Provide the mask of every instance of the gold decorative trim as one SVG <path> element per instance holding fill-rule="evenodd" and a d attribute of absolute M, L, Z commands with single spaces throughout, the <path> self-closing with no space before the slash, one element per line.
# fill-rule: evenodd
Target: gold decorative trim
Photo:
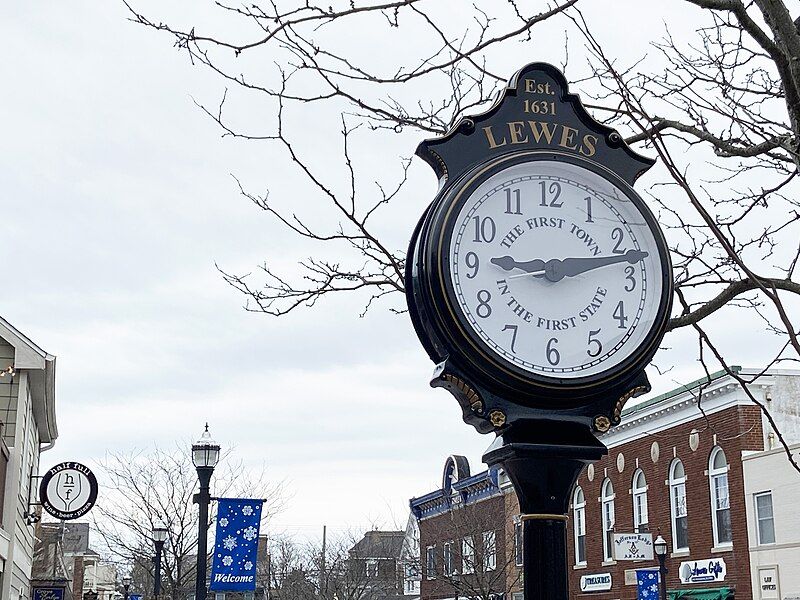
<path fill-rule="evenodd" d="M 642 393 L 646 393 L 649 390 L 647 386 L 637 386 L 627 392 L 617 401 L 613 415 L 614 423 L 617 424 L 621 421 L 621 414 L 625 404 L 631 398 Z"/>
<path fill-rule="evenodd" d="M 498 410 L 495 410 L 490 413 L 489 417 L 491 422 L 493 426 L 498 427 L 502 427 L 506 422 L 506 416 L 503 412 Z"/>
<path fill-rule="evenodd" d="M 474 412 L 479 413 L 483 412 L 483 403 L 478 392 L 473 389 L 468 383 L 452 374 L 447 374 L 443 375 L 442 379 L 463 394 L 465 398 Z"/>
<path fill-rule="evenodd" d="M 521 521 L 534 520 L 551 520 L 562 521 L 566 522 L 568 519 L 568 515 L 543 513 L 541 514 L 521 514 L 519 518 Z"/>
<path fill-rule="evenodd" d="M 594 418 L 594 427 L 596 431 L 602 432 L 606 432 L 610 429 L 611 423 L 610 419 L 604 415 L 599 415 Z"/>
<path fill-rule="evenodd" d="M 449 175 L 446 163 L 444 161 L 438 153 L 429 147 L 425 149 L 434 157 L 441 168 L 445 179 L 449 179 Z"/>

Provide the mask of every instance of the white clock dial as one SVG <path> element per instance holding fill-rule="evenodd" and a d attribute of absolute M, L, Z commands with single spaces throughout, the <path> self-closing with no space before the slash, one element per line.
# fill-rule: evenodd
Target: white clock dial
<path fill-rule="evenodd" d="M 527 372 L 558 378 L 580 378 L 601 374 L 622 362 L 643 344 L 656 319 L 662 294 L 663 272 L 655 236 L 639 208 L 621 188 L 594 171 L 570 162 L 545 159 L 516 164 L 491 175 L 469 194 L 454 219 L 448 254 L 450 277 L 457 303 L 474 334 L 495 354 Z"/>

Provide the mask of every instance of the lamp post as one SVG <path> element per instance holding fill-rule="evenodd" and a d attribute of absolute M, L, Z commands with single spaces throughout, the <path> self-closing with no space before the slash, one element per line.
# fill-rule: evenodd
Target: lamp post
<path fill-rule="evenodd" d="M 654 551 L 657 556 L 659 563 L 659 578 L 660 600 L 667 600 L 666 574 L 669 572 L 665 565 L 665 561 L 668 547 L 667 543 L 661 535 L 659 535 L 654 542 Z"/>
<path fill-rule="evenodd" d="M 158 600 L 161 589 L 161 560 L 164 544 L 167 538 L 168 531 L 165 527 L 155 526 L 152 531 L 152 536 L 156 552 L 155 561 L 154 586 L 154 596 L 156 600 Z M 127 586 L 126 588 L 126 600 L 127 598 Z"/>
<path fill-rule="evenodd" d="M 197 471 L 200 486 L 199 493 L 194 496 L 194 502 L 199 505 L 198 529 L 198 543 L 196 577 L 195 600 L 206 600 L 207 542 L 208 512 L 210 501 L 210 482 L 213 471 L 219 459 L 220 447 L 211 437 L 206 423 L 204 432 L 201 437 L 192 447 L 192 459 Z"/>
<path fill-rule="evenodd" d="M 129 596 L 129 589 L 131 582 L 131 577 L 129 576 L 125 576 L 122 580 L 124 592 L 124 600 L 128 600 Z"/>

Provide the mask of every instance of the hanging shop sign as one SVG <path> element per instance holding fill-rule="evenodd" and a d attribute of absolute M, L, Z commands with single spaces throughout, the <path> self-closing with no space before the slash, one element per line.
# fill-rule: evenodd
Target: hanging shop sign
<path fill-rule="evenodd" d="M 257 499 L 232 499 L 220 498 L 218 502 L 217 521 L 210 585 L 209 589 L 213 591 L 254 591 L 256 586 L 256 568 L 259 534 L 263 500 Z"/>
<path fill-rule="evenodd" d="M 681 583 L 685 584 L 715 582 L 721 582 L 725 580 L 726 572 L 726 565 L 724 559 L 720 558 L 682 562 L 679 569 L 679 576 Z"/>
<path fill-rule="evenodd" d="M 58 587 L 32 587 L 32 600 L 64 600 L 64 588 Z"/>
<path fill-rule="evenodd" d="M 616 560 L 653 560 L 654 556 L 652 534 L 648 533 L 628 533 L 626 534 L 613 534 L 613 540 L 614 556 Z"/>
<path fill-rule="evenodd" d="M 580 581 L 580 588 L 582 592 L 586 592 L 607 591 L 611 589 L 612 585 L 612 578 L 610 573 L 597 573 L 599 574 L 585 575 L 581 576 Z"/>
<path fill-rule="evenodd" d="M 45 473 L 41 480 L 39 491 L 40 501 L 44 510 L 59 520 L 72 520 L 80 518 L 87 514 L 95 504 L 98 493 L 98 486 L 96 478 L 92 471 L 86 466 L 76 462 L 63 462 L 53 467 Z"/>

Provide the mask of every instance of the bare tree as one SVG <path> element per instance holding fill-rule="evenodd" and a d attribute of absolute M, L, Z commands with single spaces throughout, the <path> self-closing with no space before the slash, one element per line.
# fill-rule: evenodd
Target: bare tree
<path fill-rule="evenodd" d="M 193 499 L 199 482 L 188 452 L 181 447 L 171 451 L 155 448 L 151 450 L 108 455 L 100 466 L 99 475 L 104 484 L 104 491 L 92 513 L 93 525 L 102 540 L 102 552 L 117 561 L 130 564 L 134 589 L 153 590 L 154 576 L 152 530 L 154 526 L 164 526 L 169 530 L 162 557 L 162 589 L 164 594 L 176 600 L 186 591 L 194 589 L 195 573 L 195 557 L 197 553 L 198 514 Z M 242 463 L 231 458 L 230 452 L 222 456 L 212 481 L 216 495 L 266 499 L 261 519 L 266 521 L 281 507 L 283 498 L 282 485 L 268 481 L 264 472 L 249 472 Z M 208 525 L 213 521 L 213 510 Z"/>
<path fill-rule="evenodd" d="M 441 545 L 441 555 L 436 556 L 434 578 L 439 592 L 451 594 L 455 597 L 475 598 L 481 600 L 494 600 L 499 597 L 509 597 L 521 582 L 521 547 L 516 547 L 514 532 L 509 530 L 504 507 L 505 498 L 501 497 L 487 502 L 452 508 L 447 514 L 448 518 L 437 524 L 437 538 L 444 541 Z M 432 578 L 429 570 L 425 577 Z"/>
<path fill-rule="evenodd" d="M 271 544 L 271 594 L 281 600 L 378 600 L 395 597 L 402 594 L 402 574 L 399 568 L 400 548 L 402 540 L 402 532 L 368 531 L 362 537 L 351 531 L 328 539 L 324 547 L 318 542 L 300 544 L 290 539 L 278 539 Z"/>
<path fill-rule="evenodd" d="M 336 293 L 362 293 L 364 312 L 380 297 L 396 298 L 389 309 L 401 311 L 407 230 L 400 236 L 394 227 L 398 200 L 408 202 L 409 162 L 389 156 L 398 139 L 409 149 L 422 137 L 441 135 L 461 116 L 483 110 L 509 75 L 506 57 L 519 41 L 535 52 L 536 33 L 543 23 L 567 27 L 563 67 L 598 119 L 618 129 L 640 151 L 659 156 L 645 191 L 665 228 L 675 268 L 676 310 L 669 324 L 670 331 L 688 330 L 696 337 L 697 357 L 708 373 L 724 368 L 762 409 L 795 468 L 800 469 L 771 415 L 752 386 L 761 376 L 745 377 L 731 367 L 736 352 L 723 336 L 736 308 L 763 318 L 763 369 L 800 361 L 797 314 L 800 207 L 797 200 L 800 133 L 800 37 L 794 17 L 783 0 L 685 0 L 687 15 L 699 25 L 692 39 L 680 43 L 671 37 L 669 23 L 648 56 L 611 56 L 604 50 L 603 39 L 620 31 L 586 20 L 576 0 L 538 2 L 532 7 L 512 0 L 477 2 L 453 12 L 446 4 L 417 0 L 378 2 L 334 2 L 326 7 L 273 0 L 263 4 L 236 6 L 217 2 L 218 14 L 238 21 L 241 28 L 201 31 L 190 24 L 165 23 L 127 3 L 133 21 L 168 34 L 193 63 L 211 71 L 229 86 L 219 103 L 198 105 L 220 128 L 222 135 L 279 146 L 303 182 L 300 202 L 255 191 L 237 179 L 237 190 L 267 214 L 282 230 L 307 242 L 309 256 L 294 275 L 280 272 L 267 260 L 254 275 L 222 271 L 225 280 L 247 297 L 246 309 L 280 316 Z M 338 177 L 331 174 L 331 155 L 320 156 L 304 139 L 306 122 L 313 113 L 335 118 L 341 143 Z M 273 103 L 275 119 L 258 132 L 243 119 L 229 118 L 231 97 L 249 93 Z M 379 44 L 387 40 L 402 51 L 371 58 L 353 39 L 355 31 Z M 392 166 L 378 172 L 363 167 L 377 147 Z M 275 67 L 242 73 L 249 58 L 268 61 Z M 589 58 L 576 66 L 575 55 Z"/>

